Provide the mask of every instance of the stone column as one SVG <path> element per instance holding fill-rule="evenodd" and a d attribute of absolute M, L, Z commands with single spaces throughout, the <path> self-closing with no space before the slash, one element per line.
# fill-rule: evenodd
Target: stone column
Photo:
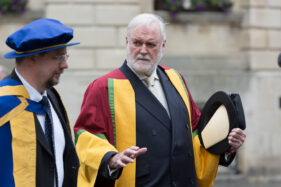
<path fill-rule="evenodd" d="M 244 99 L 244 105 L 246 114 L 247 128 L 247 139 L 241 159 L 240 166 L 245 173 L 256 178 L 262 178 L 267 177 L 274 178 L 281 175 L 281 138 L 280 133 L 281 129 L 280 122 L 281 117 L 280 108 L 281 84 L 281 73 L 277 63 L 277 59 L 278 55 L 281 50 L 281 0 L 248 0 L 242 2 L 242 7 L 245 11 L 245 17 L 243 25 L 244 39 L 244 44 L 242 50 L 247 53 L 251 78 L 248 90 Z"/>

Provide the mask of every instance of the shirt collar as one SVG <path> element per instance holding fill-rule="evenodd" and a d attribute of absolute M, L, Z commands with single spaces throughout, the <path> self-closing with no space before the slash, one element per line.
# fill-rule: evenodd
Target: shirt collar
<path fill-rule="evenodd" d="M 43 96 L 47 96 L 47 94 L 46 90 L 44 91 L 42 95 L 33 87 L 23 78 L 17 70 L 16 68 L 15 71 L 17 75 L 21 81 L 28 92 L 31 100 L 38 102 L 41 101 Z"/>

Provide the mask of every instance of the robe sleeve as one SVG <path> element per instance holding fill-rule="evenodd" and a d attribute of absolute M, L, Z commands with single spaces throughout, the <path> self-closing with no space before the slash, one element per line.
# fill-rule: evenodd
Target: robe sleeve
<path fill-rule="evenodd" d="M 99 168 L 102 160 L 105 154 L 111 151 L 118 152 L 114 146 L 114 142 L 112 122 L 108 102 L 107 83 L 107 79 L 98 79 L 89 85 L 85 93 L 81 109 L 81 112 L 78 118 L 74 127 L 76 143 L 76 149 L 80 162 L 80 167 L 78 173 L 78 186 L 93 186 L 97 178 Z"/>
<path fill-rule="evenodd" d="M 182 75 L 181 76 L 185 84 L 189 95 L 190 103 L 190 107 L 191 113 L 192 129 L 195 130 L 196 130 L 201 114 L 201 113 L 197 107 L 194 101 L 193 100 L 189 90 L 184 79 Z M 236 154 L 229 154 L 225 153 L 220 156 L 219 164 L 223 166 L 229 166 L 231 164 L 234 159 Z"/>
<path fill-rule="evenodd" d="M 108 89 L 106 79 L 97 80 L 90 84 L 85 93 L 84 98 L 82 104 L 81 111 L 75 124 L 74 129 L 75 134 L 82 129 L 107 139 L 113 146 L 114 144 L 113 129 L 111 115 L 108 100 Z"/>
<path fill-rule="evenodd" d="M 201 146 L 198 136 L 199 135 L 194 135 L 193 140 L 193 146 L 194 158 L 197 181 L 197 183 L 198 187 L 212 187 L 215 180 L 218 168 L 220 157 L 220 155 L 215 155 L 210 153 Z M 189 90 L 184 79 L 182 75 L 181 76 L 182 78 L 186 87 L 189 96 L 191 115 L 191 120 L 193 133 L 197 131 L 196 129 L 200 118 L 201 114 L 194 101 L 193 100 Z"/>

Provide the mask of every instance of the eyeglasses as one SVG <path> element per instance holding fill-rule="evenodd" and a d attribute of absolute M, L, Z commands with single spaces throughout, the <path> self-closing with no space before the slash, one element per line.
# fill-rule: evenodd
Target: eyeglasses
<path fill-rule="evenodd" d="M 60 63 L 61 63 L 68 60 L 69 56 L 68 54 L 62 54 L 64 55 L 59 55 L 52 57 L 59 62 Z"/>
<path fill-rule="evenodd" d="M 156 42 L 144 42 L 140 40 L 134 39 L 130 42 L 136 47 L 142 47 L 144 43 L 146 47 L 152 49 L 158 46 L 158 43 Z"/>

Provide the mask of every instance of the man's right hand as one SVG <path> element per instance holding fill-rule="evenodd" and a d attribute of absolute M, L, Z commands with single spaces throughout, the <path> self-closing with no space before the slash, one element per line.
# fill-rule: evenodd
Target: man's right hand
<path fill-rule="evenodd" d="M 142 155 L 142 154 L 146 153 L 147 149 L 148 148 L 140 148 L 136 146 L 133 146 L 127 149 L 122 152 L 115 154 L 111 159 L 110 157 L 109 163 L 109 167 L 112 169 L 118 169 L 124 167 L 129 163 L 133 163 L 135 158 L 138 156 Z"/>

